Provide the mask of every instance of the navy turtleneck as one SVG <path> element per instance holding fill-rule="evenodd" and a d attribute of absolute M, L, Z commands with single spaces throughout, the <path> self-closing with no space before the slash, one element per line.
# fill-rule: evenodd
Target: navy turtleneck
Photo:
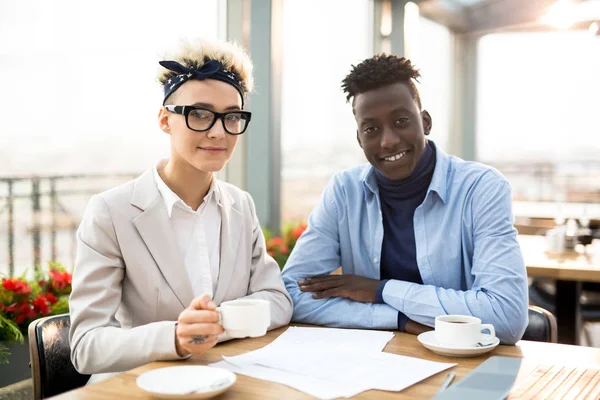
<path fill-rule="evenodd" d="M 379 190 L 384 232 L 381 254 L 380 275 L 381 282 L 378 287 L 376 295 L 378 303 L 383 303 L 382 295 L 384 287 L 388 280 L 393 279 L 423 284 L 416 258 L 416 248 L 413 217 L 416 209 L 424 200 L 433 175 L 436 163 L 436 155 L 435 146 L 428 141 L 423 153 L 411 175 L 405 179 L 397 180 L 391 180 L 384 176 L 379 170 L 375 169 L 375 175 Z M 398 330 L 403 331 L 408 318 L 403 313 L 399 313 L 398 322 Z"/>

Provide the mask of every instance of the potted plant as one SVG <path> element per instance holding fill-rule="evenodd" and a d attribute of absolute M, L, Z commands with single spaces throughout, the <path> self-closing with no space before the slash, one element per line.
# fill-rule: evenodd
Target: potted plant
<path fill-rule="evenodd" d="M 19 277 L 13 278 L 1 278 L 0 283 L 0 387 L 8 385 L 30 377 L 29 362 L 29 352 L 26 338 L 28 325 L 34 320 L 45 316 L 68 313 L 68 297 L 71 291 L 71 274 L 60 264 L 50 262 L 46 270 L 37 270 L 32 281 L 26 278 L 26 273 Z"/>

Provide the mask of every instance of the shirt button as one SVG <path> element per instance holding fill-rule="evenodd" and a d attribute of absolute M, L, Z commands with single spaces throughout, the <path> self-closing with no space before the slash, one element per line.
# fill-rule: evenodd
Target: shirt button
<path fill-rule="evenodd" d="M 373 258 L 373 262 L 376 263 L 378 262 L 378 258 Z"/>

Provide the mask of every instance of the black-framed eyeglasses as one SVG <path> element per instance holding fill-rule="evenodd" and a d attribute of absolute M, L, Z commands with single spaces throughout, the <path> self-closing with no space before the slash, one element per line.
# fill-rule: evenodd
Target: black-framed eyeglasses
<path fill-rule="evenodd" d="M 193 106 L 184 106 L 166 105 L 165 107 L 169 112 L 184 115 L 187 127 L 191 130 L 201 132 L 210 130 L 214 125 L 218 118 L 221 120 L 224 130 L 231 135 L 239 135 L 245 132 L 251 120 L 251 112 L 245 111 L 234 111 L 223 113 L 212 111 L 204 108 Z"/>

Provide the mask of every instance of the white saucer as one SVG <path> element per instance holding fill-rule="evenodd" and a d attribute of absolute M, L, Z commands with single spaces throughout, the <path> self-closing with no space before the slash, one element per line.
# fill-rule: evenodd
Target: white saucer
<path fill-rule="evenodd" d="M 463 348 L 458 348 L 446 347 L 438 344 L 435 335 L 435 331 L 428 331 L 418 335 L 418 341 L 428 349 L 440 355 L 458 357 L 470 357 L 480 355 L 489 352 L 499 345 L 499 340 L 496 336 L 492 343 L 484 346 Z"/>
<path fill-rule="evenodd" d="M 237 376 L 233 373 L 224 369 L 204 366 L 176 366 L 157 369 L 145 373 L 139 376 L 136 381 L 137 385 L 153 397 L 167 399 L 207 399 L 221 394 L 234 384 Z"/>

